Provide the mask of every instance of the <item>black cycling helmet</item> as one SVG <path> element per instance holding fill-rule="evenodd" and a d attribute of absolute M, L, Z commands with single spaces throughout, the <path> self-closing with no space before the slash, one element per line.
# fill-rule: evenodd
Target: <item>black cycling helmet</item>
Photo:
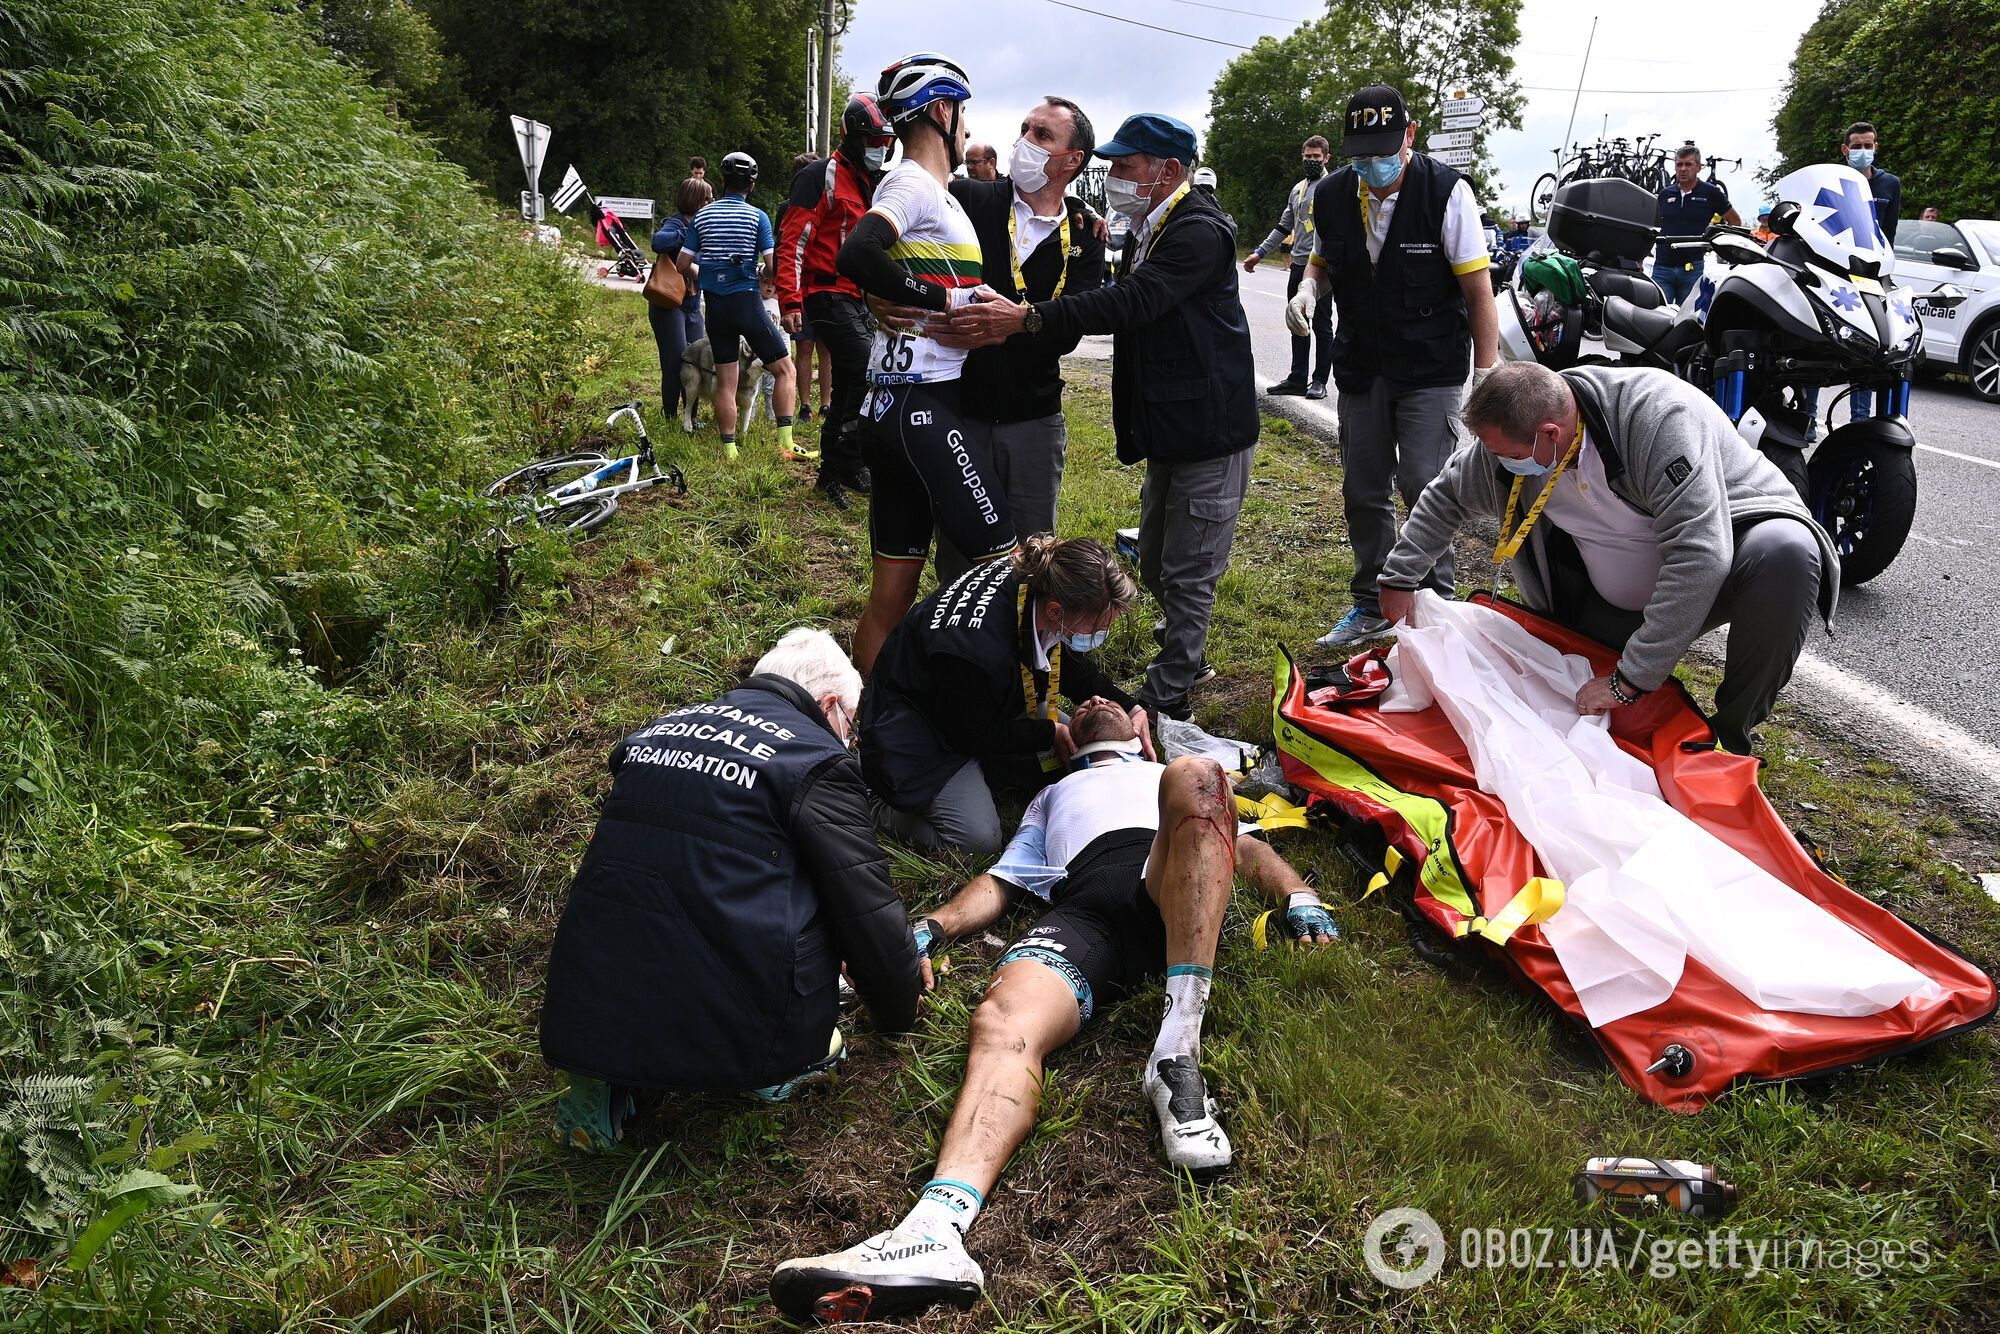
<path fill-rule="evenodd" d="M 726 187 L 733 187 L 739 183 L 745 187 L 754 185 L 758 178 L 759 168 L 755 159 L 747 153 L 738 151 L 727 154 L 722 160 L 721 168 Z"/>
<path fill-rule="evenodd" d="M 879 137 L 893 134 L 893 129 L 875 97 L 865 92 L 858 92 L 849 97 L 842 116 L 842 136 L 849 139 Z"/>

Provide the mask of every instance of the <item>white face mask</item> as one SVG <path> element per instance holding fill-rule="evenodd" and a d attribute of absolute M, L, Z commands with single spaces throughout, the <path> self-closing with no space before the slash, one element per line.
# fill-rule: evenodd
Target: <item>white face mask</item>
<path fill-rule="evenodd" d="M 1009 175 L 1020 189 L 1027 192 L 1039 191 L 1048 181 L 1046 166 L 1051 153 L 1025 138 L 1017 139 L 1011 150 L 1009 161 Z"/>
<path fill-rule="evenodd" d="M 1143 217 L 1154 206 L 1145 191 L 1158 184 L 1158 178 L 1151 182 L 1139 182 L 1108 175 L 1105 181 L 1105 194 L 1107 206 L 1116 212 L 1131 217 Z"/>
<path fill-rule="evenodd" d="M 863 155 L 869 170 L 879 173 L 883 170 L 890 151 L 888 146 L 877 147 L 873 146 L 864 147 Z"/>

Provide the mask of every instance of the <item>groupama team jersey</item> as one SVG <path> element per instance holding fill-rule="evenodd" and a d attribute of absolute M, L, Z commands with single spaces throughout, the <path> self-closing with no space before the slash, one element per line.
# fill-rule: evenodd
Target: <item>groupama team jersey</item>
<path fill-rule="evenodd" d="M 969 289 L 981 283 L 981 246 L 970 218 L 945 187 L 918 163 L 907 159 L 893 167 L 876 188 L 870 211 L 884 216 L 896 229 L 897 241 L 886 252 L 913 277 L 948 289 Z M 868 370 L 871 384 L 888 385 L 958 379 L 967 353 L 944 347 L 920 334 L 877 329 Z"/>

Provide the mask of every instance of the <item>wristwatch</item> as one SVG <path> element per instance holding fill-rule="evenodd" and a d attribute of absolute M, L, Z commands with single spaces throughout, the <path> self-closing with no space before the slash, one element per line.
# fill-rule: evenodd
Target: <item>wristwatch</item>
<path fill-rule="evenodd" d="M 1039 334 L 1044 329 L 1044 320 L 1037 306 L 1033 304 L 1029 304 L 1026 309 L 1023 327 L 1025 332 L 1032 334 Z"/>

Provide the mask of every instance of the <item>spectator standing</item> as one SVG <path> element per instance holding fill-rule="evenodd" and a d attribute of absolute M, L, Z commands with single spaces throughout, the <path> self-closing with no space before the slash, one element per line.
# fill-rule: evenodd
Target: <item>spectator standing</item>
<path fill-rule="evenodd" d="M 1103 284 L 1104 245 L 1077 202 L 1064 196 L 1095 150 L 1094 129 L 1082 110 L 1069 100 L 1050 96 L 1028 113 L 1010 153 L 1009 173 L 992 181 L 954 179 L 949 187 L 971 220 L 981 246 L 982 272 L 988 285 L 1011 301 L 1046 301 L 1065 294 L 1094 290 Z M 1075 349 L 1080 333 L 1058 337 L 1045 330 L 1038 334 L 1017 333 L 1001 344 L 970 351 L 960 377 L 962 416 L 967 437 L 988 447 L 1018 538 L 1054 530 L 1067 444 L 1060 359 Z M 972 563 L 940 531 L 936 559 L 939 583 L 950 583 Z"/>
<path fill-rule="evenodd" d="M 692 275 L 688 294 L 677 309 L 667 310 L 647 302 L 648 320 L 656 340 L 662 375 L 661 391 L 664 417 L 671 423 L 680 409 L 682 360 L 687 347 L 705 337 L 700 295 Z M 712 190 L 705 181 L 690 176 L 679 184 L 674 195 L 674 212 L 664 219 L 650 240 L 657 262 L 674 263 L 682 249 L 694 214 L 712 200 Z"/>
<path fill-rule="evenodd" d="M 781 306 L 781 322 L 792 339 L 798 402 L 797 421 L 803 423 L 812 419 L 812 391 L 817 377 L 823 411 L 830 397 L 831 365 L 823 349 L 819 347 L 810 319 L 802 317 L 796 329 L 782 319 Z M 806 168 L 822 161 L 816 153 L 800 153 L 793 158 L 791 179 L 795 181 Z M 779 204 L 775 219 L 781 241 L 785 232 L 785 216 L 791 205 L 788 200 Z M 787 256 L 788 260 L 796 264 L 796 256 Z"/>
<path fill-rule="evenodd" d="M 993 145 L 977 142 L 967 144 L 964 161 L 965 174 L 968 179 L 989 182 L 998 178 L 997 152 Z"/>
<path fill-rule="evenodd" d="M 697 155 L 690 158 L 689 177 L 698 180 L 704 180 L 707 166 L 705 157 Z"/>
<path fill-rule="evenodd" d="M 1935 206 L 1927 206 L 1923 211 L 1921 215 L 1921 220 L 1926 221 L 1937 221 L 1941 220 L 1940 210 Z"/>
<path fill-rule="evenodd" d="M 1354 552 L 1353 605 L 1318 645 L 1329 648 L 1359 642 L 1389 629 L 1379 610 L 1378 577 L 1397 536 L 1392 486 L 1411 508 L 1456 447 L 1454 420 L 1469 373 L 1475 386 L 1498 360 L 1498 320 L 1477 204 L 1467 178 L 1413 148 L 1417 128 L 1396 88 L 1378 84 L 1357 91 L 1347 106 L 1341 152 L 1350 162 L 1322 183 L 1313 198 L 1316 249 L 1305 280 L 1286 310 L 1292 332 L 1305 333 L 1316 302 L 1330 289 L 1339 308 L 1334 356 L 1345 517 Z M 1456 591 L 1448 552 L 1428 574 L 1428 584 L 1450 598 Z"/>
<path fill-rule="evenodd" d="M 1878 224 L 1891 247 L 1896 239 L 1902 203 L 1900 178 L 1875 166 L 1878 144 L 1878 132 L 1871 122 L 1856 121 L 1847 128 L 1842 141 L 1843 158 L 1847 165 L 1859 172 L 1868 180 Z M 1857 421 L 1873 416 L 1873 392 L 1864 388 L 1854 388 L 1850 394 L 1850 420 Z"/>
<path fill-rule="evenodd" d="M 1698 284 L 1705 266 L 1702 251 L 1684 252 L 1672 249 L 1673 243 L 1700 238 L 1714 221 L 1740 226 L 1740 217 L 1730 202 L 1726 188 L 1718 182 L 1705 181 L 1700 177 L 1701 155 L 1694 143 L 1684 143 L 1675 153 L 1675 180 L 1657 194 L 1660 231 L 1652 275 L 1668 303 L 1678 305 L 1688 299 Z"/>
<path fill-rule="evenodd" d="M 740 351 L 744 342 L 775 380 L 773 392 L 779 451 L 788 457 L 793 451 L 793 413 L 796 401 L 794 372 L 786 340 L 763 306 L 760 268 L 769 265 L 776 240 L 770 218 L 746 199 L 757 180 L 759 166 L 748 153 L 732 152 L 723 159 L 724 195 L 698 211 L 687 229 L 680 261 L 683 270 L 698 275 L 717 378 L 714 407 L 726 459 L 738 457 L 736 396 Z"/>
<path fill-rule="evenodd" d="M 822 397 L 818 489 L 839 509 L 849 508 L 848 490 L 868 494 L 873 483 L 861 455 L 858 427 L 874 328 L 859 288 L 836 270 L 838 251 L 868 208 L 895 137 L 873 94 L 854 93 L 842 115 L 842 136 L 832 156 L 794 176 L 788 207 L 782 216 L 775 278 L 783 323 L 794 332 L 811 323 L 823 365 L 831 366 L 831 393 Z"/>
<path fill-rule="evenodd" d="M 1316 134 L 1305 141 L 1300 154 L 1304 176 L 1292 186 L 1278 224 L 1244 261 L 1244 272 L 1254 272 L 1260 261 L 1282 245 L 1291 249 L 1286 296 L 1288 301 L 1297 293 L 1314 250 L 1313 193 L 1327 169 L 1331 147 L 1325 138 Z M 1333 356 L 1332 320 L 1333 301 L 1330 289 L 1314 307 L 1310 336 L 1292 336 L 1292 359 L 1289 376 L 1265 390 L 1272 395 L 1302 395 L 1314 399 L 1324 399 Z M 1315 338 L 1318 343 L 1318 358 L 1311 357 Z"/>
<path fill-rule="evenodd" d="M 1139 699 L 1152 711 L 1187 718 L 1188 696 L 1205 663 L 1204 652 L 1218 581 L 1227 567 L 1259 430 L 1251 342 L 1237 284 L 1235 227 L 1208 196 L 1193 191 L 1188 175 L 1197 156 L 1193 129 L 1170 116 L 1144 112 L 1130 117 L 1096 154 L 1113 162 L 1105 185 L 1108 204 L 1132 221 L 1115 285 L 1027 305 L 991 299 L 958 308 L 950 315 L 948 332 L 975 344 L 1044 331 L 1061 338 L 1103 332 L 1113 335 L 1113 422 L 1120 461 L 1145 464 L 1139 538 L 1141 577 L 1164 611 L 1161 652 L 1148 668 Z"/>

